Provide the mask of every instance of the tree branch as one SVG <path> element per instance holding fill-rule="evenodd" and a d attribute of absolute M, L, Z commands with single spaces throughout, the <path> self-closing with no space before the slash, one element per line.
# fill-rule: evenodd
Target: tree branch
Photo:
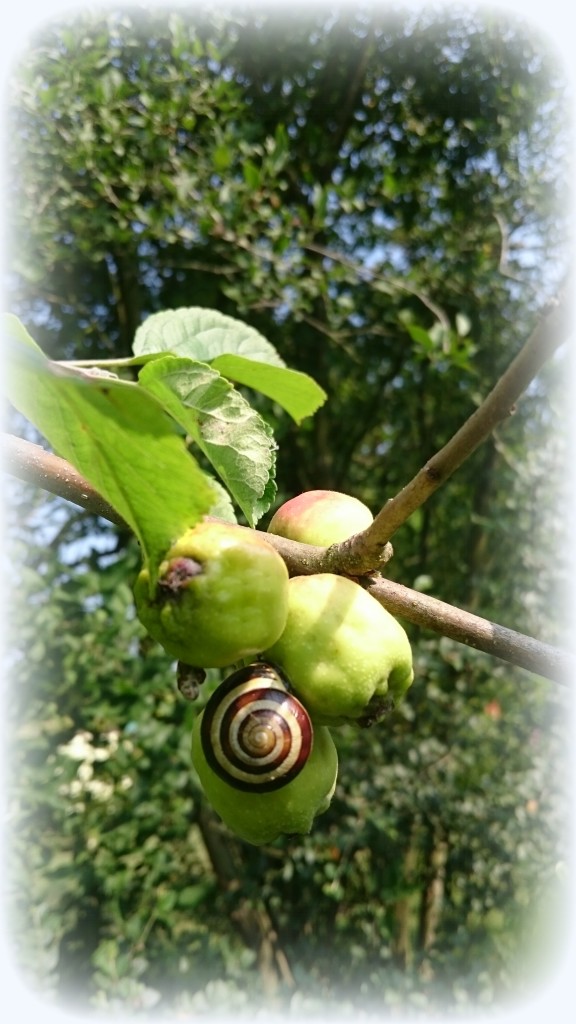
<path fill-rule="evenodd" d="M 37 445 L 12 435 L 2 435 L 3 469 L 22 480 L 66 499 L 82 507 L 89 512 L 100 516 L 116 524 L 128 528 L 123 519 L 70 463 Z"/>
<path fill-rule="evenodd" d="M 375 577 L 366 588 L 391 614 L 401 617 L 418 626 L 432 630 L 497 658 L 525 669 L 537 675 L 568 685 L 576 678 L 576 655 L 552 646 L 458 608 L 442 601 L 381 577 Z"/>
<path fill-rule="evenodd" d="M 429 629 L 543 677 L 566 684 L 576 677 L 576 656 L 462 610 L 432 597 L 420 593 L 376 575 L 359 581 L 366 587 L 367 591 L 391 613 L 421 627 Z M 4 469 L 16 477 L 67 499 L 89 511 L 119 525 L 127 526 L 116 512 L 69 463 L 39 446 L 11 435 L 3 435 Z M 293 542 L 262 531 L 262 536 L 280 553 L 291 576 L 340 571 L 333 556 L 341 545 L 325 548 Z"/>
<path fill-rule="evenodd" d="M 444 310 L 433 301 L 431 297 L 423 292 L 408 281 L 387 273 L 378 273 L 374 267 L 367 268 L 357 261 L 341 254 L 336 250 L 326 248 L 310 242 L 301 246 L 304 250 L 316 253 L 332 261 L 347 267 L 357 274 L 358 278 L 368 284 L 378 281 L 387 285 L 390 294 L 394 294 L 394 291 L 402 291 L 411 294 L 427 308 L 446 329 L 450 328 L 449 320 Z"/>
<path fill-rule="evenodd" d="M 397 530 L 455 471 L 514 409 L 515 404 L 544 364 L 567 338 L 571 327 L 571 312 L 567 284 L 550 304 L 528 340 L 483 402 L 447 443 L 428 461 L 402 490 L 385 504 L 368 529 L 339 545 L 335 555 L 343 572 L 353 575 L 360 575 L 377 566 L 379 552 Z"/>

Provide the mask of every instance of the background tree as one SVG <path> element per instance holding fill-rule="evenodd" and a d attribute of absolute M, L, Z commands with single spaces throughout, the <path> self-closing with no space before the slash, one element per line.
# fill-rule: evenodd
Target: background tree
<path fill-rule="evenodd" d="M 194 15 L 122 11 L 60 19 L 41 33 L 14 73 L 11 94 L 12 308 L 56 359 L 129 355 L 135 329 L 148 313 L 201 304 L 247 320 L 273 342 L 289 365 L 312 374 L 328 392 L 328 403 L 298 430 L 270 403 L 260 403 L 278 438 L 278 500 L 316 486 L 353 492 L 377 511 L 455 431 L 510 363 L 565 271 L 567 240 L 558 200 L 567 187 L 564 84 L 552 53 L 520 23 L 477 13 L 394 13 L 366 8 L 310 12 L 295 20 L 254 7 Z M 13 564 L 21 606 L 15 613 L 14 694 L 15 933 L 30 980 L 57 998 L 144 1011 L 152 1005 L 199 1012 L 217 1004 L 245 1008 L 264 998 L 312 1014 L 317 1007 L 447 1006 L 496 1001 L 528 984 L 520 963 L 541 965 L 553 944 L 539 941 L 541 902 L 552 907 L 563 856 L 561 756 L 565 744 L 563 694 L 548 683 L 423 630 L 412 630 L 418 672 L 410 698 L 383 729 L 337 734 L 345 771 L 332 806 L 309 838 L 255 851 L 225 834 L 204 805 L 189 764 L 189 736 L 193 713 L 174 688 L 171 665 L 135 621 L 129 589 L 138 565 L 135 544 L 126 533 L 54 499 L 13 490 Z M 395 536 L 389 576 L 554 643 L 566 633 L 560 597 L 569 568 L 561 557 L 566 352 L 559 352 L 505 423 Z"/>

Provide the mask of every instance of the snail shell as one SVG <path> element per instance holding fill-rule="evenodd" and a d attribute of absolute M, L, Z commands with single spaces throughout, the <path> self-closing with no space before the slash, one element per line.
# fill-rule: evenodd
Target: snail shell
<path fill-rule="evenodd" d="M 214 772 L 232 786 L 240 790 L 254 792 L 268 792 L 279 789 L 294 779 L 304 767 L 312 748 L 313 730 L 308 712 L 292 693 L 287 679 L 273 666 L 264 662 L 258 662 L 232 673 L 214 692 L 204 710 L 201 725 L 201 740 L 204 757 Z"/>

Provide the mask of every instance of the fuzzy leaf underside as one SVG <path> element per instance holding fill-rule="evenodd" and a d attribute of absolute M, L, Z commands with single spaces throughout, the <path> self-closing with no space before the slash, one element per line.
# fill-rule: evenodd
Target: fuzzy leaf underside
<path fill-rule="evenodd" d="M 236 354 L 245 358 L 281 367 L 285 365 L 274 347 L 256 330 L 243 322 L 214 310 L 201 307 L 183 307 L 178 309 L 159 312 L 148 317 L 136 332 L 132 349 L 136 356 L 147 355 L 151 353 L 165 352 L 206 363 L 225 353 Z"/>

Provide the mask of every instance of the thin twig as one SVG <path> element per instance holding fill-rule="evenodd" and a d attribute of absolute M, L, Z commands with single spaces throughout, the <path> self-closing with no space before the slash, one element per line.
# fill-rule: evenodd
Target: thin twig
<path fill-rule="evenodd" d="M 354 260 L 341 254 L 335 250 L 324 248 L 313 243 L 306 243 L 301 247 L 307 251 L 313 252 L 335 262 L 347 267 L 357 274 L 360 280 L 364 280 L 368 284 L 375 282 L 382 282 L 389 286 L 390 293 L 397 291 L 407 292 L 416 298 L 432 313 L 445 329 L 450 329 L 449 319 L 443 309 L 439 306 L 427 295 L 408 281 L 386 274 L 382 274 L 372 267 L 366 267 Z"/>
<path fill-rule="evenodd" d="M 367 591 L 390 612 L 414 624 L 431 630 L 546 678 L 565 684 L 576 677 L 576 659 L 568 653 L 423 594 L 378 576 L 365 581 Z M 88 511 L 121 525 L 126 525 L 113 509 L 69 463 L 34 444 L 10 435 L 4 435 L 4 469 L 17 477 L 76 503 Z M 339 571 L 333 560 L 337 547 L 322 548 L 290 541 L 265 532 L 260 534 L 278 551 L 285 561 L 291 576 Z"/>
<path fill-rule="evenodd" d="M 482 403 L 447 443 L 429 460 L 400 492 L 386 503 L 368 529 L 340 545 L 334 553 L 344 571 L 353 575 L 359 575 L 378 565 L 378 553 L 398 529 L 455 471 L 514 409 L 515 404 L 544 364 L 569 335 L 571 314 L 567 284 L 545 312 L 529 339 Z"/>

